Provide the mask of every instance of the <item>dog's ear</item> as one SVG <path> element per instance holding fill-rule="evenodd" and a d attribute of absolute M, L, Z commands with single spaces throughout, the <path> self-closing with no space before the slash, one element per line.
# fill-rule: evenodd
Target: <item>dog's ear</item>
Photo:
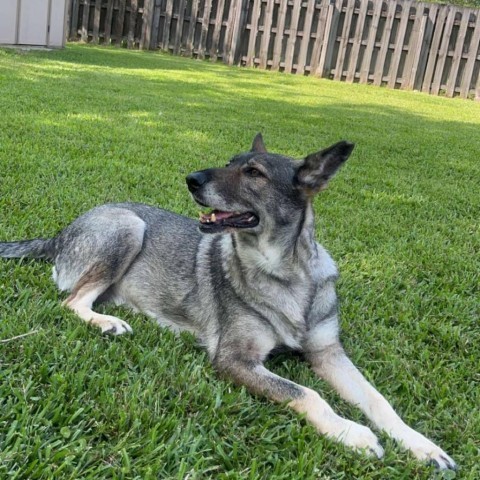
<path fill-rule="evenodd" d="M 251 152 L 263 153 L 267 153 L 266 147 L 265 147 L 262 135 L 261 133 L 257 133 L 253 141 L 251 149 Z"/>
<path fill-rule="evenodd" d="M 321 151 L 309 155 L 304 159 L 302 164 L 298 167 L 297 172 L 295 177 L 295 181 L 298 187 L 306 191 L 308 195 L 314 195 L 325 188 L 330 180 L 341 166 L 349 157 L 355 145 L 345 141 L 341 141 Z"/>

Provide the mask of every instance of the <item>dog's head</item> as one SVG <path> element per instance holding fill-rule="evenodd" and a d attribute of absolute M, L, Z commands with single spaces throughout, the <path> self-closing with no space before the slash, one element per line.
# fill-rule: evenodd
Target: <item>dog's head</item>
<path fill-rule="evenodd" d="M 250 151 L 234 156 L 225 167 L 208 169 L 192 173 L 186 177 L 188 187 L 195 201 L 202 206 L 213 210 L 200 216 L 200 230 L 205 233 L 240 231 L 255 233 L 277 226 L 290 224 L 302 215 L 310 198 L 326 187 L 330 179 L 347 159 L 354 148 L 354 144 L 343 141 L 318 152 L 309 155 L 300 161 L 284 156 L 267 152 L 261 134 L 256 135 Z"/>

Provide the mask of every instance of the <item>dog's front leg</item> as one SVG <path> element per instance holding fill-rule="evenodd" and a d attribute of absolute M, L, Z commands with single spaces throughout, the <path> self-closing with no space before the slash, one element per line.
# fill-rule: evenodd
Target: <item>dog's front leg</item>
<path fill-rule="evenodd" d="M 455 462 L 441 449 L 425 437 L 405 424 L 387 401 L 363 376 L 348 358 L 340 344 L 337 342 L 328 346 L 324 346 L 320 351 L 307 353 L 307 357 L 316 373 L 330 383 L 345 400 L 359 407 L 378 429 L 382 430 L 398 441 L 411 451 L 418 459 L 427 461 L 442 469 L 456 469 Z"/>
<path fill-rule="evenodd" d="M 377 438 L 369 428 L 338 416 L 332 409 L 325 400 L 321 398 L 317 392 L 276 375 L 268 370 L 260 363 L 224 359 L 223 363 L 216 361 L 216 368 L 238 383 L 244 385 L 253 393 L 263 395 L 276 402 L 286 403 L 291 408 L 301 414 L 305 414 L 307 420 L 311 422 L 319 432 L 331 438 L 357 450 L 363 450 L 370 454 L 374 454 L 380 458 L 383 454 L 383 450 L 379 443 Z"/>

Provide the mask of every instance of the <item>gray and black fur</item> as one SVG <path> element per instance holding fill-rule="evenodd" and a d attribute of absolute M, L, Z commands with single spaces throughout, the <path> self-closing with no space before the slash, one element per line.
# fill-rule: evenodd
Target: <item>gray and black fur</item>
<path fill-rule="evenodd" d="M 263 365 L 267 356 L 282 346 L 303 352 L 317 374 L 331 383 L 345 399 L 359 406 L 376 427 L 389 433 L 420 459 L 430 461 L 440 468 L 455 468 L 455 463 L 445 452 L 403 422 L 388 403 L 365 379 L 346 356 L 338 338 L 338 310 L 335 288 L 337 269 L 329 254 L 314 238 L 313 197 L 324 188 L 353 150 L 353 144 L 341 142 L 298 161 L 281 155 L 268 153 L 260 134 L 255 137 L 251 151 L 233 157 L 226 167 L 207 169 L 187 176 L 188 187 L 197 204 L 213 209 L 215 215 L 203 214 L 200 223 L 185 217 L 144 204 L 126 203 L 102 205 L 82 215 L 53 239 L 0 243 L 0 256 L 9 258 L 27 256 L 52 260 L 54 280 L 60 289 L 71 293 L 64 303 L 82 318 L 109 333 L 120 334 L 132 330 L 124 320 L 92 311 L 93 302 L 106 301 L 129 306 L 154 318 L 159 323 L 178 331 L 192 331 L 204 345 L 217 370 L 256 393 L 287 404 L 307 417 L 320 432 L 349 446 L 382 456 L 383 450 L 373 432 L 368 428 L 338 416 L 316 392 L 270 372 Z"/>

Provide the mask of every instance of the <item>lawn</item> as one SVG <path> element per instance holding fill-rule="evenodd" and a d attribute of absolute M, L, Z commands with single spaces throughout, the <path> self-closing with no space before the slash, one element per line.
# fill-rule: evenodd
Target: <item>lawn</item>
<path fill-rule="evenodd" d="M 298 158 L 344 138 L 358 144 L 346 166 L 316 201 L 317 237 L 339 262 L 343 344 L 354 362 L 390 401 L 407 422 L 444 448 L 460 465 L 456 478 L 480 479 L 479 273 L 480 269 L 480 103 L 263 71 L 237 68 L 154 53 L 70 45 L 63 51 L 26 53 L 0 50 L 0 241 L 53 235 L 79 214 L 99 203 L 129 200 L 158 205 L 192 217 L 198 214 L 183 182 L 186 173 L 209 166 L 223 166 L 232 154 L 248 149 L 255 133 L 261 131 L 270 150 Z M 103 337 L 59 305 L 64 296 L 57 292 L 51 280 L 51 266 L 43 262 L 6 260 L 0 262 L 0 340 L 36 330 L 32 335 L 0 344 L 0 479 L 425 479 L 434 477 L 433 469 L 422 465 L 381 434 L 386 453 L 382 461 L 363 457 L 322 437 L 288 409 L 253 396 L 217 376 L 204 353 L 189 334 L 176 338 L 141 315 L 111 306 L 105 310 L 129 321 L 136 334 L 115 338 Z M 268 364 L 273 371 L 318 390 L 343 416 L 366 423 L 359 411 L 343 402 L 298 359 L 283 355 Z M 451 471 L 438 478 L 455 478 Z"/>

